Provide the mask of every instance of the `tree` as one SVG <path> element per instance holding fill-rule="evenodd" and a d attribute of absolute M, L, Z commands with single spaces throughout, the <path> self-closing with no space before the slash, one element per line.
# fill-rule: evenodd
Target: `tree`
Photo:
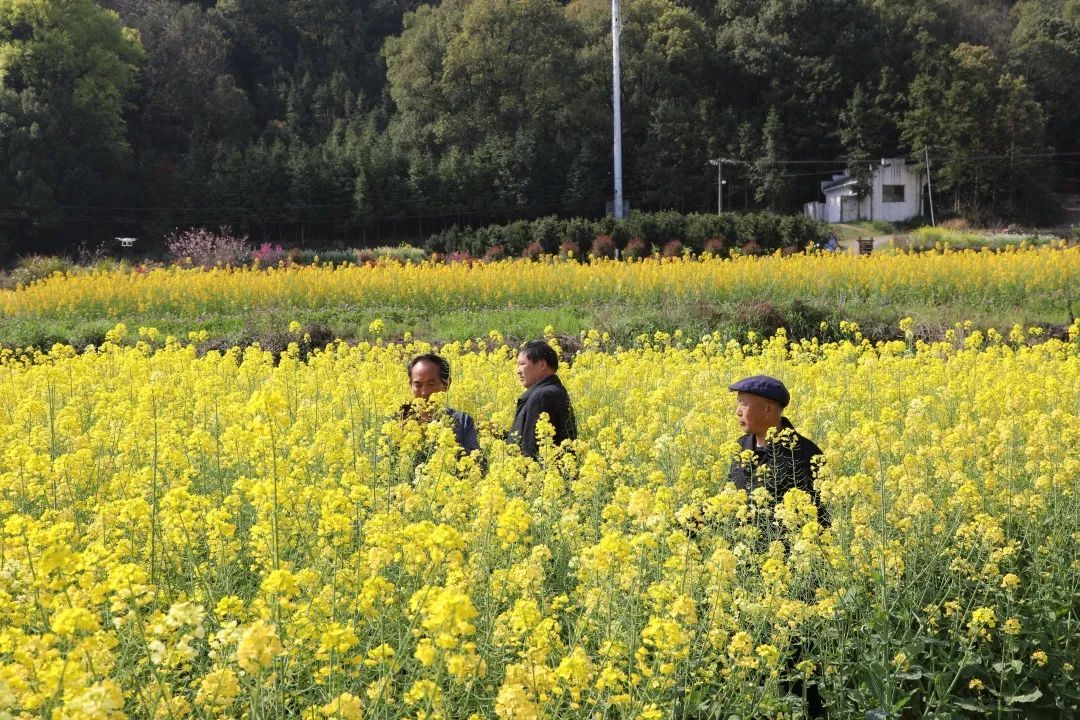
<path fill-rule="evenodd" d="M 1080 75 L 1080 3 L 1074 0 L 1073 4 L 1047 1 L 1027 2 L 1016 6 L 1019 19 L 1011 38 L 1010 53 L 1011 69 L 1030 83 L 1036 98 L 1048 114 L 1048 136 L 1055 148 L 1062 152 L 1080 151 L 1080 135 L 1075 131 L 1080 114 L 1080 95 L 1077 91 L 1077 79 Z"/>
<path fill-rule="evenodd" d="M 394 133 L 406 144 L 430 150 L 438 149 L 444 142 L 440 119 L 452 112 L 442 83 L 444 59 L 449 42 L 460 30 L 466 0 L 447 0 L 438 6 L 424 5 L 405 15 L 401 35 L 387 38 L 383 51 L 385 57 L 388 91 L 395 112 Z"/>
<path fill-rule="evenodd" d="M 952 199 L 954 212 L 980 220 L 1021 212 L 1029 215 L 1045 213 L 1049 205 L 1045 196 L 1044 163 L 1030 156 L 1045 152 L 1045 116 L 1025 80 L 1003 71 L 1000 62 L 988 47 L 961 44 L 950 53 L 949 62 L 936 76 L 921 75 L 911 85 L 912 107 L 901 123 L 903 139 L 918 157 L 926 152 L 941 159 L 934 163 L 934 191 Z"/>
<path fill-rule="evenodd" d="M 533 214 L 557 208 L 571 161 L 566 137 L 576 129 L 573 110 L 577 106 L 573 67 L 576 30 L 554 0 L 453 0 L 436 7 L 424 7 L 406 16 L 403 35 L 387 42 L 385 51 L 390 94 L 397 111 L 390 132 L 405 153 L 429 153 L 435 159 L 455 149 L 473 156 L 475 161 L 455 167 L 475 169 L 481 175 L 466 183 L 484 187 L 485 210 Z"/>
<path fill-rule="evenodd" d="M 769 111 L 763 128 L 761 150 L 753 165 L 752 172 L 755 185 L 755 200 L 766 205 L 770 209 L 775 211 L 787 209 L 789 184 L 788 180 L 785 176 L 786 168 L 777 162 L 786 156 L 785 137 L 785 127 L 776 108 L 772 107 Z"/>
<path fill-rule="evenodd" d="M 881 149 L 879 138 L 885 123 L 881 113 L 861 85 L 856 87 L 855 91 L 840 115 L 839 137 L 845 153 L 849 175 L 855 180 L 854 189 L 855 195 L 861 200 L 870 194 L 872 174 L 870 167 L 871 160 Z"/>
<path fill-rule="evenodd" d="M 879 41 L 883 29 L 877 15 L 864 0 L 835 0 L 820 3 L 803 0 L 718 0 L 719 24 L 716 37 L 717 50 L 732 75 L 723 95 L 761 128 L 767 109 L 774 108 L 786 121 L 786 144 L 793 157 L 836 157 L 841 150 L 834 131 L 838 110 L 844 107 L 858 83 L 877 75 L 882 65 Z"/>
<path fill-rule="evenodd" d="M 51 222 L 61 220 L 58 207 L 117 202 L 128 192 L 123 184 L 131 162 L 124 113 L 143 53 L 135 34 L 122 28 L 115 13 L 103 10 L 89 0 L 21 0 L 0 4 L 0 196 L 9 204 L 52 208 Z"/>
<path fill-rule="evenodd" d="M 698 208 L 714 194 L 708 191 L 712 174 L 707 163 L 716 128 L 716 104 L 713 99 L 713 63 L 709 32 L 701 19 L 690 10 L 670 0 L 641 0 L 624 4 L 621 50 L 624 165 L 628 195 L 649 208 Z M 598 169 L 605 188 L 610 188 L 612 110 L 611 105 L 611 52 L 610 5 L 603 0 L 578 0 L 567 8 L 571 18 L 584 29 L 585 41 L 579 53 L 587 111 L 582 112 L 583 128 L 602 141 L 599 146 L 582 148 L 588 156 L 598 155 L 603 161 Z"/>
<path fill-rule="evenodd" d="M 154 0 L 138 25 L 147 55 L 144 71 L 142 75 L 141 118 L 146 143 L 157 151 L 170 152 L 175 156 L 183 155 L 191 148 L 224 141 L 232 145 L 244 145 L 251 142 L 254 128 L 252 110 L 245 94 L 229 70 L 229 58 L 232 45 L 220 23 L 195 4 L 181 4 L 172 0 Z"/>

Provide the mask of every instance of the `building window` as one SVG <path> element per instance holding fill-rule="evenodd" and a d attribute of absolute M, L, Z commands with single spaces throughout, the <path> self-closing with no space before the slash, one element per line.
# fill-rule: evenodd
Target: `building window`
<path fill-rule="evenodd" d="M 882 201 L 885 203 L 901 203 L 905 201 L 905 185 L 882 185 Z"/>

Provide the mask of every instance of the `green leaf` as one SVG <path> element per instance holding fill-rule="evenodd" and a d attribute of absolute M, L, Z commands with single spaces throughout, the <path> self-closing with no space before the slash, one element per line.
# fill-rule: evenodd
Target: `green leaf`
<path fill-rule="evenodd" d="M 994 663 L 992 667 L 997 672 L 1001 673 L 1006 671 L 1018 674 L 1023 670 L 1023 662 L 1015 659 L 1010 661 Z"/>
<path fill-rule="evenodd" d="M 1040 689 L 1037 688 L 1027 694 L 1008 696 L 1005 698 L 1006 702 L 1011 704 L 1016 703 L 1028 703 L 1036 701 L 1044 695 Z"/>
<path fill-rule="evenodd" d="M 991 708 L 975 700 L 958 700 L 954 702 L 956 707 L 973 712 L 982 713 L 988 712 Z"/>

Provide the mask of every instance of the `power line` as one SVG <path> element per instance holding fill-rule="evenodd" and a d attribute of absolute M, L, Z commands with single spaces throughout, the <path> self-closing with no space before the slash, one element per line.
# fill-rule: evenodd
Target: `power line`
<path fill-rule="evenodd" d="M 1052 153 L 1031 153 L 995 154 L 964 156 L 930 156 L 931 160 L 940 162 L 1022 159 L 1056 158 L 1061 157 L 1080 157 L 1080 152 L 1056 152 Z M 834 158 L 832 159 L 778 160 L 737 161 L 741 164 L 772 165 L 834 164 L 841 163 L 848 163 L 851 158 Z M 912 154 L 900 156 L 895 159 L 905 159 L 914 158 Z M 872 163 L 873 158 L 865 158 Z"/>

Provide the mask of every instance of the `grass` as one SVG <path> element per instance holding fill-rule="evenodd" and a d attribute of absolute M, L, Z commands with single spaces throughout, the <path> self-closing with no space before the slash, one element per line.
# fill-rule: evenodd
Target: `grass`
<path fill-rule="evenodd" d="M 831 224 L 830 227 L 841 242 L 854 242 L 861 238 L 893 234 L 897 232 L 897 228 L 893 224 L 882 221 L 870 221 L 864 220 L 855 222 Z"/>
<path fill-rule="evenodd" d="M 1010 329 L 1014 324 L 1044 326 L 1059 335 L 1071 321 L 1068 311 L 1059 307 L 978 306 L 971 303 L 886 305 L 848 301 L 827 305 L 819 300 L 774 300 L 763 297 L 734 302 L 666 301 L 653 305 L 621 305 L 601 304 L 469 310 L 451 309 L 437 313 L 401 306 L 300 309 L 266 308 L 253 312 L 192 317 L 147 314 L 125 317 L 128 328 L 151 327 L 185 341 L 189 331 L 207 330 L 209 346 L 245 345 L 258 341 L 265 349 L 280 350 L 297 337 L 288 333 L 289 322 L 296 321 L 312 334 L 315 344 L 339 338 L 351 342 L 374 339 L 368 328 L 374 318 L 383 320 L 382 338 L 399 339 L 406 335 L 438 343 L 484 338 L 495 328 L 511 343 L 540 336 L 548 326 L 564 337 L 576 337 L 590 328 L 609 333 L 614 343 L 631 347 L 639 335 L 680 329 L 689 341 L 708 334 L 728 339 L 745 337 L 749 331 L 769 336 L 782 326 L 793 339 L 808 337 L 836 339 L 841 319 L 858 323 L 871 341 L 900 338 L 899 319 L 909 316 L 915 320 L 917 337 L 940 339 L 954 324 L 969 321 L 977 328 Z M 4 318 L 0 320 L 0 344 L 11 348 L 34 347 L 47 349 L 57 342 L 80 348 L 101 343 L 114 322 L 107 320 L 58 320 L 42 318 Z"/>

